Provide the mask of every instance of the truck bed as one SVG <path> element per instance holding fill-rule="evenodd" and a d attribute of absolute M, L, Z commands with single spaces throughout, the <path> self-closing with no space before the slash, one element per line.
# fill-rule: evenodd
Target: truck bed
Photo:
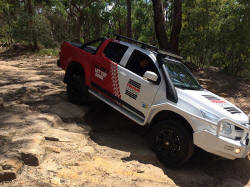
<path fill-rule="evenodd" d="M 83 50 L 92 54 L 94 54 L 95 53 L 97 48 L 93 46 L 87 45 L 87 46 L 81 43 L 73 42 L 67 42 L 69 43 L 75 47 L 79 48 Z"/>

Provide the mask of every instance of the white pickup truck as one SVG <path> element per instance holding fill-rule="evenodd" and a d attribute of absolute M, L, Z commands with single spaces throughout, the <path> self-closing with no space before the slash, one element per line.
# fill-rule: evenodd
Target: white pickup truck
<path fill-rule="evenodd" d="M 122 36 L 117 35 L 116 40 L 103 38 L 84 44 L 79 44 L 66 42 L 62 45 L 58 65 L 66 71 L 64 82 L 67 83 L 67 92 L 70 101 L 76 104 L 82 104 L 86 102 L 89 93 L 95 96 L 112 107 L 119 111 L 138 124 L 144 126 L 148 126 L 150 143 L 160 160 L 167 166 L 179 166 L 185 163 L 192 155 L 195 145 L 206 151 L 225 158 L 231 159 L 242 158 L 246 157 L 250 148 L 249 140 L 250 128 L 248 116 L 233 104 L 203 88 L 200 85 L 185 65 L 181 62 L 182 58 L 174 54 L 160 50 L 153 46 Z"/>

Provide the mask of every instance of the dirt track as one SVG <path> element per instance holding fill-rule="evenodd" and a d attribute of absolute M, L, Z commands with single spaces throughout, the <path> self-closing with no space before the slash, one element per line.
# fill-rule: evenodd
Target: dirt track
<path fill-rule="evenodd" d="M 157 159 L 146 143 L 147 136 L 143 128 L 139 127 L 128 119 L 104 104 L 94 99 L 86 106 L 80 107 L 73 105 L 68 102 L 65 90 L 65 86 L 62 82 L 63 72 L 55 66 L 56 59 L 47 57 L 36 57 L 19 60 L 15 59 L 0 59 L 0 162 L 9 159 L 17 169 L 17 178 L 10 182 L 0 183 L 0 186 L 106 186 L 207 186 L 250 186 L 250 164 L 249 159 L 243 159 L 232 161 L 222 159 L 198 150 L 190 162 L 182 168 L 176 169 L 165 168 Z M 212 74 L 203 78 L 200 73 L 202 83 L 221 95 L 228 98 L 243 108 L 245 112 L 249 112 L 249 95 L 250 85 L 244 82 L 240 82 L 241 91 L 237 92 L 224 89 L 225 82 L 217 88 L 212 86 L 222 83 L 207 79 Z M 38 159 L 39 164 L 26 162 L 20 157 L 21 153 L 31 151 Z M 226 79 L 226 85 L 230 85 L 230 79 Z"/>

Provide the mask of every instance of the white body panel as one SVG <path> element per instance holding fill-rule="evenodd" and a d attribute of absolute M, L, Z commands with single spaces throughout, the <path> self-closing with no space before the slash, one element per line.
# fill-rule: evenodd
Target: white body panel
<path fill-rule="evenodd" d="M 119 66 L 118 67 L 119 87 L 120 87 L 121 99 L 122 100 L 135 108 L 146 116 L 150 107 L 152 104 L 159 88 L 159 85 L 154 84 L 146 80 L 132 72 L 123 67 Z"/>

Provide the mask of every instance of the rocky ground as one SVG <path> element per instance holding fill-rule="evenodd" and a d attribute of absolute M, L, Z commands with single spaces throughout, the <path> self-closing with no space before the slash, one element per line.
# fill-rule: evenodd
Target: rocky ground
<path fill-rule="evenodd" d="M 0 57 L 0 186 L 134 186 L 233 186 L 231 187 L 250 186 L 250 158 L 232 161 L 219 158 L 202 151 L 197 151 L 189 163 L 178 169 L 170 169 L 163 166 L 158 160 L 147 144 L 147 136 L 144 129 L 136 125 L 125 117 L 99 101 L 93 98 L 88 105 L 79 107 L 68 102 L 63 81 L 63 72 L 56 65 L 56 59 L 52 57 L 15 57 L 6 55 Z M 247 114 L 250 110 L 250 86 L 247 81 L 215 73 L 197 72 L 202 84 L 209 89 L 219 94 L 240 106 Z"/>

